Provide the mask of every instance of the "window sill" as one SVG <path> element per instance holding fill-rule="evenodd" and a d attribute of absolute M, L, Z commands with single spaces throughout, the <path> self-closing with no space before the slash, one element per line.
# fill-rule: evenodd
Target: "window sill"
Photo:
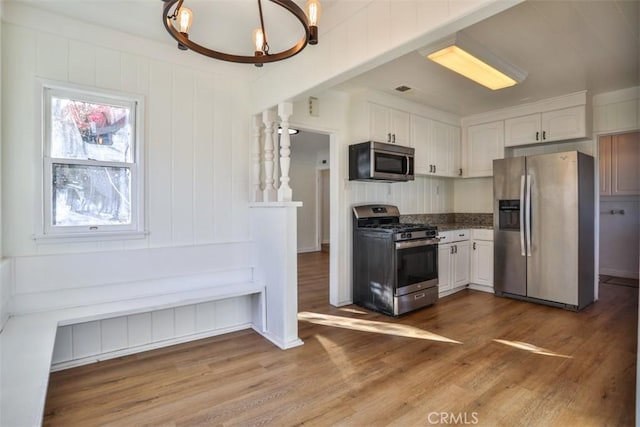
<path fill-rule="evenodd" d="M 99 241 L 122 240 L 129 240 L 146 238 L 150 231 L 110 231 L 96 232 L 57 234 L 36 234 L 32 236 L 34 240 L 39 243 L 71 243 L 78 242 Z"/>

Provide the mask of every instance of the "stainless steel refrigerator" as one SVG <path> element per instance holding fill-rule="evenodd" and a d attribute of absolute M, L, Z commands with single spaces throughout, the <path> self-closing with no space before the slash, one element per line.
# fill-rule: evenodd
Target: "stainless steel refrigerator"
<path fill-rule="evenodd" d="M 566 152 L 494 160 L 493 166 L 494 214 L 494 288 L 496 295 L 524 299 L 578 311 L 594 301 L 594 162 L 592 157 L 576 151 Z"/>

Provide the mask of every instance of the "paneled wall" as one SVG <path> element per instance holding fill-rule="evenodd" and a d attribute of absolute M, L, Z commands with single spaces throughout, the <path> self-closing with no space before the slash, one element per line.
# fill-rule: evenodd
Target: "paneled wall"
<path fill-rule="evenodd" d="M 16 2 L 5 8 L 5 21 L 2 25 L 2 231 L 3 255 L 11 260 L 3 264 L 0 279 L 10 278 L 0 284 L 0 319 L 7 314 L 10 296 L 12 308 L 23 310 L 47 308 L 46 304 L 59 304 L 73 293 L 77 301 L 88 303 L 104 300 L 110 285 L 120 285 L 151 272 L 154 278 L 201 272 L 215 273 L 216 267 L 205 255 L 218 248 L 226 254 L 232 254 L 238 259 L 225 258 L 230 265 L 239 262 L 250 268 L 254 260 L 233 250 L 234 243 L 250 241 L 248 201 L 249 151 L 248 74 L 230 66 L 181 52 L 164 44 L 61 17 Z M 122 238 L 98 241 L 58 242 L 33 238 L 41 231 L 42 147 L 40 124 L 42 118 L 40 85 L 42 81 L 69 84 L 92 90 L 105 90 L 143 96 L 144 115 L 139 122 L 143 127 L 146 237 L 137 239 Z M 47 280 L 10 274 L 7 265 L 26 265 L 36 260 L 45 264 L 34 273 Z M 142 294 L 161 293 L 160 289 L 148 288 Z M 185 261 L 184 254 L 190 250 L 193 254 Z M 64 265 L 54 265 L 58 256 Z"/>
<path fill-rule="evenodd" d="M 167 309 L 64 326 L 58 328 L 52 360 L 52 371 L 121 356 L 163 346 L 251 327 L 252 307 L 250 297 L 237 297 L 228 299 Z"/>
<path fill-rule="evenodd" d="M 417 176 L 414 181 L 393 183 L 357 182 L 349 182 L 350 199 L 353 205 L 357 205 L 369 203 L 384 203 L 398 206 L 401 214 L 447 213 L 453 211 L 453 180 L 449 179 L 424 176 Z"/>
<path fill-rule="evenodd" d="M 246 239 L 248 143 L 246 82 L 205 72 L 177 64 L 119 50 L 115 44 L 109 48 L 91 44 L 91 33 L 83 40 L 76 40 L 6 23 L 4 29 L 4 101 L 3 154 L 4 200 L 12 203 L 4 203 L 4 256 L 16 256 L 49 253 L 186 245 Z M 64 244 L 38 244 L 32 237 L 39 227 L 37 211 L 40 201 L 41 164 L 40 155 L 42 147 L 38 124 L 41 117 L 37 78 L 82 85 L 86 87 L 119 91 L 145 95 L 146 114 L 141 122 L 144 127 L 145 143 L 147 239 L 140 241 L 114 241 L 98 243 Z"/>

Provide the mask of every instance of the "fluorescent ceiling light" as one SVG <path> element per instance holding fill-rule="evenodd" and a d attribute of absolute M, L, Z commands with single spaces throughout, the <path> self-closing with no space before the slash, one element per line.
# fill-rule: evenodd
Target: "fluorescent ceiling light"
<path fill-rule="evenodd" d="M 437 63 L 463 76 L 492 90 L 496 90 L 513 86 L 522 82 L 525 78 L 527 73 L 493 54 L 484 47 L 461 33 L 452 38 L 447 39 L 436 45 L 420 50 L 420 54 Z"/>

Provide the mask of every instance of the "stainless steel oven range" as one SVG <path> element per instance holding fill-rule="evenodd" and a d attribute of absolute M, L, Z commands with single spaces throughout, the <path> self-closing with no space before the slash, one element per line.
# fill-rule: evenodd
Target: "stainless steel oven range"
<path fill-rule="evenodd" d="M 355 304 L 390 315 L 395 316 L 435 303 L 438 298 L 438 248 L 437 227 L 423 224 L 407 224 L 399 222 L 399 209 L 394 205 L 362 205 L 353 207 L 353 298 Z"/>

